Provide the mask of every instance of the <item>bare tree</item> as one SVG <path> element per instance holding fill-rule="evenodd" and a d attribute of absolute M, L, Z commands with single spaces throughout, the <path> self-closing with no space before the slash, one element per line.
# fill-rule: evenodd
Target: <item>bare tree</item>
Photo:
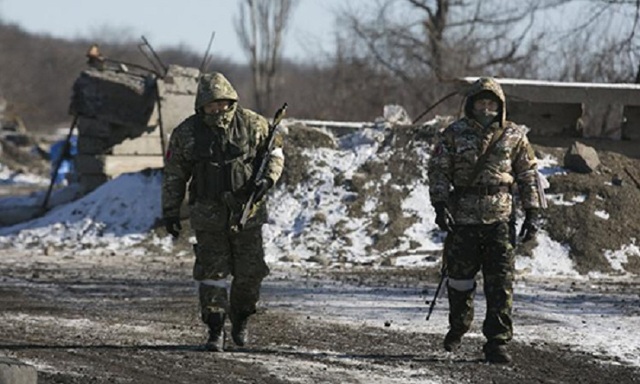
<path fill-rule="evenodd" d="M 569 20 L 556 24 L 545 42 L 545 53 L 541 60 L 545 62 L 554 62 L 557 71 L 551 75 L 564 80 L 608 82 L 635 82 L 640 79 L 640 37 L 638 33 L 640 25 L 640 0 L 562 0 L 556 7 L 557 13 L 571 16 Z"/>
<path fill-rule="evenodd" d="M 403 88 L 404 98 L 415 105 L 405 105 L 410 112 L 420 110 L 450 91 L 433 85 L 439 82 L 446 81 L 462 76 L 487 74 L 499 76 L 520 76 L 529 68 L 533 51 L 538 49 L 536 42 L 542 33 L 535 34 L 532 29 L 536 13 L 556 2 L 539 0 L 507 2 L 495 0 L 472 2 L 464 0 L 378 0 L 368 11 L 348 9 L 341 12 L 339 24 L 343 26 L 340 32 L 356 46 L 348 53 L 375 66 L 379 81 L 390 82 L 389 75 L 397 82 L 394 88 Z"/>
<path fill-rule="evenodd" d="M 237 34 L 244 49 L 249 57 L 253 78 L 255 107 L 260 113 L 264 113 L 267 108 L 271 107 L 275 81 L 276 76 L 280 62 L 283 43 L 283 36 L 290 20 L 291 13 L 298 0 L 244 0 L 239 5 L 240 15 L 235 24 Z"/>
<path fill-rule="evenodd" d="M 496 0 L 472 2 L 464 0 L 379 0 L 373 14 L 366 17 L 353 12 L 345 12 L 346 28 L 366 49 L 368 56 L 409 84 L 413 83 L 412 74 L 432 75 L 440 81 L 463 75 L 484 73 L 498 75 L 523 76 L 534 72 L 543 77 L 553 77 L 558 74 L 551 68 L 544 74 L 536 64 L 545 63 L 565 64 L 554 55 L 570 50 L 568 44 L 575 44 L 581 39 L 589 42 L 590 50 L 581 55 L 602 57 L 608 54 L 622 56 L 618 61 L 626 60 L 634 72 L 638 65 L 640 42 L 637 33 L 640 22 L 640 0 L 521 0 L 508 2 Z"/>
<path fill-rule="evenodd" d="M 421 111 L 450 91 L 437 84 L 464 76 L 483 75 L 577 81 L 640 81 L 640 59 L 640 42 L 637 34 L 640 17 L 640 0 L 517 0 L 513 1 L 493 0 L 474 1 L 462 0 L 378 0 L 366 7 L 342 9 L 338 16 L 339 40 L 351 44 L 346 50 L 338 46 L 334 60 L 334 66 L 366 65 L 369 70 L 359 70 L 367 75 L 368 92 L 375 92 L 371 85 L 379 84 L 378 90 L 395 90 L 396 102 L 404 103 L 410 113 Z M 440 106 L 436 112 L 458 106 L 453 99 Z M 351 94 L 343 99 L 352 100 L 363 96 Z"/>
<path fill-rule="evenodd" d="M 379 3 L 373 17 L 368 18 L 347 13 L 345 24 L 368 49 L 372 57 L 389 70 L 401 76 L 410 71 L 429 73 L 442 80 L 472 72 L 497 71 L 525 60 L 537 36 L 532 35 L 532 26 L 537 11 L 549 6 L 549 2 L 533 1 L 522 1 L 514 2 L 494 1 L 472 2 L 457 0 L 387 0 Z"/>

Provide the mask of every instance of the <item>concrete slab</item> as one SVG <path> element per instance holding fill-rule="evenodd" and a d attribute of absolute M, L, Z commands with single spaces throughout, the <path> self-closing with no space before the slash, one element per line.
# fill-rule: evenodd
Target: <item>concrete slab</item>
<path fill-rule="evenodd" d="M 112 149 L 112 155 L 156 155 L 162 158 L 163 154 L 162 144 L 159 135 L 150 135 L 146 134 L 133 139 L 128 139 L 119 144 L 115 145 Z"/>
<path fill-rule="evenodd" d="M 147 168 L 160 168 L 164 167 L 164 160 L 163 156 L 104 156 L 104 172 L 105 174 L 114 178 L 123 173 L 137 172 Z"/>
<path fill-rule="evenodd" d="M 0 357 L 0 384 L 37 384 L 37 370 L 33 366 L 23 363 L 16 359 L 5 357 Z"/>

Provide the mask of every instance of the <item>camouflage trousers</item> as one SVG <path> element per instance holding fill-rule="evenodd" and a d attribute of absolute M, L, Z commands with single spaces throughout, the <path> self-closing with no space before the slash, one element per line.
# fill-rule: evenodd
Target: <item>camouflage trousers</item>
<path fill-rule="evenodd" d="M 257 303 L 259 299 L 261 282 L 269 273 L 269 269 L 264 260 L 261 227 L 258 226 L 235 233 L 228 231 L 206 231 L 196 230 L 196 237 L 197 243 L 194 247 L 196 258 L 193 270 L 193 278 L 199 283 L 198 291 L 202 321 L 208 323 L 209 314 L 219 312 L 246 315 L 255 313 Z M 229 295 L 227 287 L 227 276 L 232 276 Z"/>
<path fill-rule="evenodd" d="M 505 343 L 511 340 L 513 332 L 512 321 L 513 281 L 515 265 L 513 248 L 509 240 L 510 231 L 508 223 L 503 222 L 493 224 L 456 226 L 454 232 L 448 235 L 445 247 L 445 256 L 448 272 L 449 323 L 452 332 L 461 335 L 468 331 L 471 325 L 474 314 L 475 277 L 481 269 L 483 276 L 487 308 L 482 330 L 488 341 Z"/>

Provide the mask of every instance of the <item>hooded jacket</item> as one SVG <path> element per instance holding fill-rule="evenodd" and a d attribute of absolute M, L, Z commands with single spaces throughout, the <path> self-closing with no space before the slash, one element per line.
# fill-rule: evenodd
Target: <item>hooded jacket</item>
<path fill-rule="evenodd" d="M 504 93 L 499 84 L 492 78 L 483 77 L 474 82 L 467 91 L 463 106 L 463 116 L 444 130 L 439 140 L 435 145 L 428 163 L 429 189 L 432 204 L 443 202 L 447 204 L 457 225 L 486 224 L 501 222 L 507 222 L 512 211 L 512 194 L 510 190 L 513 184 L 517 185 L 524 209 L 540 207 L 537 188 L 537 164 L 534 151 L 526 136 L 527 128 L 506 120 L 506 101 Z M 498 116 L 489 126 L 484 127 L 474 119 L 473 108 L 474 97 L 483 92 L 491 92 L 499 102 Z"/>
<path fill-rule="evenodd" d="M 179 216 L 180 208 L 188 189 L 192 227 L 196 230 L 223 230 L 229 227 L 229 218 L 241 212 L 242 204 L 251 190 L 253 181 L 252 177 L 262 156 L 266 150 L 269 131 L 269 124 L 265 118 L 254 112 L 239 106 L 237 93 L 229 81 L 221 73 L 211 73 L 200 76 L 194 108 L 196 112 L 178 125 L 172 133 L 166 154 L 162 188 L 162 208 L 164 217 Z M 232 103 L 215 126 L 204 124 L 203 106 L 215 100 L 228 100 Z M 276 183 L 281 174 L 285 163 L 280 139 L 276 149 L 268 154 L 266 176 Z M 247 223 L 246 227 L 250 228 L 254 224 L 262 224 L 266 218 L 266 210 L 263 204 L 254 218 Z"/>

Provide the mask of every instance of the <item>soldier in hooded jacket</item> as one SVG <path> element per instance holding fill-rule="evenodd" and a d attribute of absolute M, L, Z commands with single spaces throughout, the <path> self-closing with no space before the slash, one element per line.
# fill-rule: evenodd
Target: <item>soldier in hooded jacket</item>
<path fill-rule="evenodd" d="M 493 363 L 508 363 L 512 360 L 505 346 L 513 336 L 512 316 L 513 282 L 515 265 L 513 244 L 510 240 L 509 220 L 512 210 L 512 186 L 516 188 L 526 215 L 519 234 L 525 242 L 532 239 L 540 227 L 540 198 L 537 180 L 537 164 L 533 149 L 526 136 L 526 128 L 506 120 L 505 96 L 499 84 L 492 78 L 480 78 L 470 87 L 464 102 L 463 117 L 446 128 L 433 149 L 428 167 L 430 198 L 436 213 L 436 225 L 448 233 L 444 256 L 448 280 L 447 288 L 449 303 L 449 330 L 444 339 L 444 349 L 454 351 L 460 346 L 462 337 L 469 329 L 474 315 L 473 301 L 476 287 L 475 276 L 482 269 L 487 307 L 482 330 L 486 340 L 483 349 L 486 361 Z"/>
<path fill-rule="evenodd" d="M 195 259 L 193 277 L 197 283 L 202 321 L 210 328 L 206 349 L 223 352 L 225 339 L 224 324 L 228 316 L 231 322 L 231 335 L 235 344 L 242 346 L 247 342 L 247 323 L 249 316 L 255 313 L 262 280 L 270 273 L 264 259 L 261 228 L 267 217 L 266 207 L 262 198 L 281 176 L 284 164 L 281 139 L 276 140 L 276 148 L 267 153 L 269 125 L 265 118 L 254 112 L 238 105 L 238 94 L 229 81 L 220 72 L 200 76 L 195 103 L 195 113 L 179 124 L 172 133 L 166 154 L 162 191 L 162 205 L 165 228 L 176 238 L 181 230 L 180 208 L 188 189 L 191 225 L 198 243 L 194 245 Z M 240 230 L 235 227 L 242 212 L 243 205 L 255 190 L 257 203 L 255 212 Z M 260 180 L 255 180 L 255 173 L 263 156 L 268 156 L 266 171 Z M 230 288 L 227 280 L 231 276 Z"/>

